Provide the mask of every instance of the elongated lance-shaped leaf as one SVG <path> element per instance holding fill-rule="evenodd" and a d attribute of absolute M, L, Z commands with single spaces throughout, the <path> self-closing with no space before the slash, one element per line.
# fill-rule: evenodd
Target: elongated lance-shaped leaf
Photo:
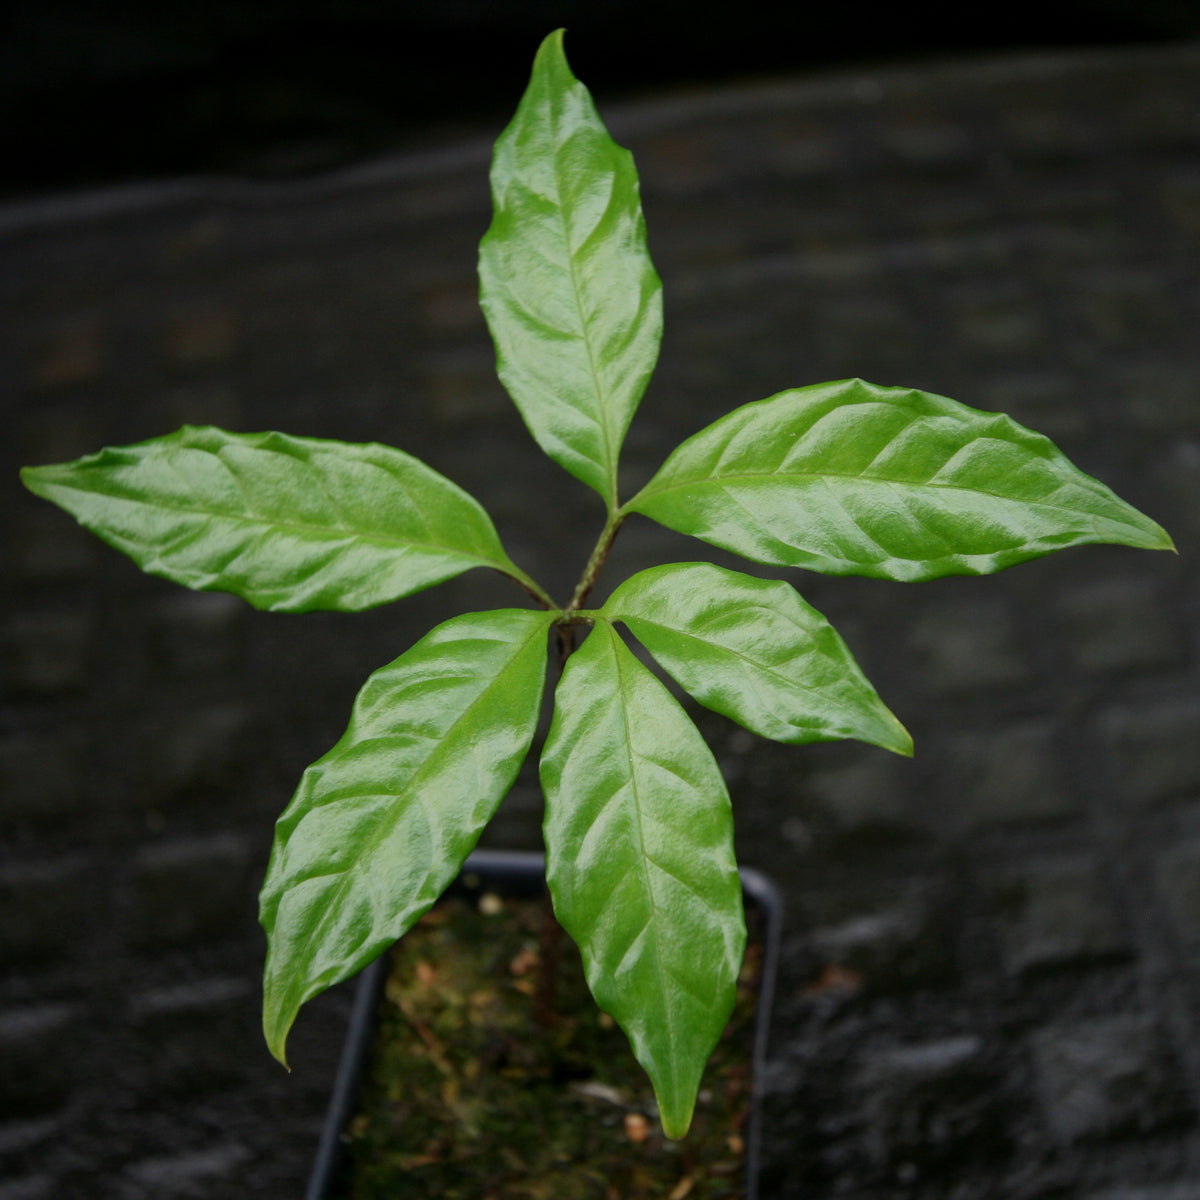
<path fill-rule="evenodd" d="M 280 818 L 261 896 L 260 919 L 269 939 L 264 984 L 264 1030 L 271 1053 L 284 1062 L 286 1036 L 302 1003 L 365 966 L 412 925 L 451 882 L 515 777 L 536 728 L 546 667 L 548 630 L 554 614 L 523 610 L 498 610 L 456 617 L 437 627 L 398 659 L 371 675 L 357 698 L 348 730 L 334 748 L 307 769 L 292 801 Z"/>
<path fill-rule="evenodd" d="M 634 575 L 619 586 L 600 611 L 601 617 L 623 621 L 666 671 L 697 701 L 765 737 L 793 744 L 854 738 L 906 755 L 912 754 L 912 739 L 867 680 L 845 643 L 825 618 L 785 582 L 758 579 L 704 562 L 657 566 Z"/>
<path fill-rule="evenodd" d="M 568 662 L 555 694 L 555 713 L 540 766 L 546 800 L 545 835 L 548 883 L 558 919 L 582 951 L 587 980 L 598 1005 L 621 1025 L 654 1087 L 665 1132 L 681 1138 L 689 1126 L 704 1066 L 731 1012 L 746 936 L 734 853 L 730 804 L 720 772 L 699 732 L 664 686 L 635 658 L 608 622 L 600 620 Z"/>
<path fill-rule="evenodd" d="M 130 446 L 106 449 L 70 463 L 24 469 L 21 478 L 30 490 L 56 504 L 148 572 L 192 588 L 235 592 L 257 608 L 280 611 L 361 610 L 393 600 L 480 566 L 492 567 L 523 581 L 526 577 L 511 563 L 485 510 L 467 493 L 417 459 L 391 447 L 265 433 L 236 435 L 213 427 L 184 427 L 175 433 Z"/>
<path fill-rule="evenodd" d="M 953 574 L 986 574 L 1064 547 L 1088 543 L 1112 543 L 1152 549 L 1173 549 L 1166 531 L 1072 464 L 1050 441 L 1002 415 L 979 411 L 938 395 L 847 380 L 791 390 L 735 410 L 681 444 L 647 485 L 624 508 L 759 562 L 906 581 L 925 580 Z"/>
<path fill-rule="evenodd" d="M 585 87 L 572 74 L 564 57 L 561 29 L 544 39 L 535 60 L 531 81 L 514 118 L 496 143 L 491 176 L 494 218 L 480 246 L 481 303 L 496 347 L 498 373 L 533 436 L 546 454 L 604 497 L 610 508 L 616 506 L 617 462 L 621 443 L 656 361 L 662 329 L 661 284 L 650 260 L 633 157 L 611 140 Z"/>

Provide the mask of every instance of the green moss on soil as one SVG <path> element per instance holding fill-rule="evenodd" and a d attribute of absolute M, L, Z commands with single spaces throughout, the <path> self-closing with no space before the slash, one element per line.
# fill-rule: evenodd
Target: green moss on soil
<path fill-rule="evenodd" d="M 450 900 L 429 913 L 395 948 L 360 1108 L 349 1129 L 349 1163 L 343 1195 L 351 1200 L 397 1200 L 408 1197 L 436 1197 L 440 1200 L 715 1200 L 742 1196 L 744 1189 L 743 1137 L 749 1099 L 754 1000 L 760 955 L 753 942 L 742 973 L 736 1010 L 705 1075 L 691 1132 L 678 1143 L 665 1138 L 657 1121 L 652 1090 L 619 1028 L 596 1008 L 585 985 L 577 949 L 563 936 L 558 973 L 557 1019 L 547 1031 L 535 1024 L 533 1002 L 543 907 L 539 901 L 499 901 L 493 895 L 479 904 L 487 916 L 463 899 Z"/>

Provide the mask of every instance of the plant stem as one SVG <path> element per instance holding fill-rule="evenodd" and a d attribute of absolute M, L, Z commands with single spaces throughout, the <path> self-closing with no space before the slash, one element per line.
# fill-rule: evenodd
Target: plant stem
<path fill-rule="evenodd" d="M 616 535 L 625 518 L 625 513 L 619 510 L 612 510 L 609 514 L 608 518 L 576 587 L 575 591 L 564 610 L 564 614 L 572 614 L 581 607 L 586 600 L 606 559 Z"/>

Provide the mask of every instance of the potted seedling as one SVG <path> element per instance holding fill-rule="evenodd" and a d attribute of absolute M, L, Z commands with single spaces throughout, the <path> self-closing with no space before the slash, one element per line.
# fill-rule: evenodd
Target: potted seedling
<path fill-rule="evenodd" d="M 702 561 L 658 565 L 623 580 L 598 608 L 589 599 L 624 521 L 645 518 L 766 566 L 907 581 L 992 572 L 1067 546 L 1098 542 L 1171 550 L 1165 530 L 1071 463 L 1050 441 L 1007 418 L 921 391 L 848 380 L 792 388 L 730 412 L 681 443 L 636 495 L 618 495 L 619 450 L 659 353 L 662 286 L 649 257 L 633 158 L 610 139 L 585 88 L 569 72 L 559 30 L 544 40 L 515 118 L 497 141 L 491 177 L 495 215 L 480 247 L 481 302 L 496 349 L 498 373 L 538 446 L 601 499 L 605 518 L 571 596 L 555 596 L 510 559 L 482 505 L 426 464 L 392 447 L 200 427 L 22 473 L 26 484 L 150 572 L 194 588 L 233 591 L 261 610 L 356 610 L 388 603 L 477 567 L 490 567 L 523 588 L 527 604 L 453 617 L 365 681 L 342 740 L 308 768 L 278 824 L 260 903 L 268 944 L 264 983 L 265 1040 L 282 1063 L 289 1029 L 305 1001 L 359 971 L 405 934 L 451 884 L 515 777 L 536 733 L 549 659 L 560 665 L 539 771 L 545 795 L 545 876 L 557 920 L 578 946 L 594 1002 L 618 1023 L 653 1083 L 662 1130 L 676 1140 L 688 1132 L 702 1071 L 731 1011 L 746 937 L 729 798 L 716 761 L 683 707 L 625 640 L 629 634 L 692 699 L 767 738 L 797 744 L 851 737 L 908 756 L 912 743 L 832 628 L 787 581 L 757 577 Z"/>

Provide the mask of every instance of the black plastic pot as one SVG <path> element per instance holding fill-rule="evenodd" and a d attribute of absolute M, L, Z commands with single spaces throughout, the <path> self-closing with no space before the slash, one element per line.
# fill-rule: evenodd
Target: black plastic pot
<path fill-rule="evenodd" d="M 369 1056 L 378 1005 L 388 970 L 386 953 L 360 973 L 342 1055 L 305 1200 L 332 1200 L 344 1154 L 343 1134 L 355 1110 L 360 1082 Z M 746 1133 L 746 1200 L 758 1200 L 759 1153 L 761 1129 L 761 1094 L 771 1010 L 778 961 L 782 906 L 776 887 L 764 876 L 750 868 L 740 870 L 745 902 L 759 911 L 762 919 L 763 958 L 755 1018 L 755 1032 L 752 1057 L 752 1100 Z M 513 897 L 539 896 L 544 886 L 544 855 L 530 852 L 477 851 L 470 855 L 449 894 L 476 896 L 487 890 Z"/>

